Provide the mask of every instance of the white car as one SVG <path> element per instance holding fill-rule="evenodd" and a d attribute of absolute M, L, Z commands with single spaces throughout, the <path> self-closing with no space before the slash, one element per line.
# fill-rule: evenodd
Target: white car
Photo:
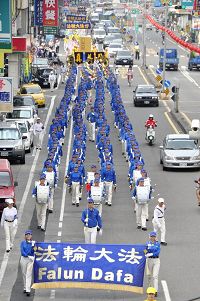
<path fill-rule="evenodd" d="M 29 122 L 31 126 L 36 122 L 37 116 L 37 115 L 32 107 L 14 107 L 12 112 L 6 114 L 6 121 L 27 121 Z"/>
<path fill-rule="evenodd" d="M 19 129 L 21 133 L 24 138 L 23 143 L 24 141 L 25 151 L 26 151 L 30 153 L 31 151 L 31 147 L 33 147 L 33 138 L 34 140 L 33 131 L 33 126 L 30 125 L 28 121 L 22 122 L 17 121 L 19 128 Z"/>
<path fill-rule="evenodd" d="M 108 54 L 110 58 L 115 56 L 117 52 L 123 49 L 123 45 L 119 43 L 111 43 L 108 48 Z"/>
<path fill-rule="evenodd" d="M 106 35 L 106 33 L 104 29 L 95 29 L 93 32 L 93 39 L 95 43 L 103 43 L 103 41 Z"/>

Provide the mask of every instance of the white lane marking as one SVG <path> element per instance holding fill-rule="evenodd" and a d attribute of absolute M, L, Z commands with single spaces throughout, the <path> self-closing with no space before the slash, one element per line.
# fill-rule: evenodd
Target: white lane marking
<path fill-rule="evenodd" d="M 62 222 L 59 222 L 59 228 L 62 228 Z"/>
<path fill-rule="evenodd" d="M 59 239 L 58 238 L 57 243 L 60 243 L 62 241 Z"/>
<path fill-rule="evenodd" d="M 185 58 L 185 55 L 180 55 L 181 58 Z"/>
<path fill-rule="evenodd" d="M 161 282 L 163 289 L 165 297 L 165 300 L 167 301 L 171 301 L 171 299 L 168 288 L 167 282 L 165 280 L 161 280 Z"/>
<path fill-rule="evenodd" d="M 31 186 L 32 181 L 34 176 L 35 170 L 39 156 L 40 152 L 37 152 L 35 157 L 30 171 L 29 176 L 25 190 L 19 207 L 18 214 L 18 225 L 19 225 L 21 221 L 24 208 L 27 201 L 28 194 Z M 41 142 L 43 142 L 43 140 L 46 130 L 47 125 L 53 109 L 56 96 L 53 96 L 51 100 L 51 102 L 44 126 L 44 130 L 41 136 Z M 8 254 L 4 254 L 3 260 L 1 264 L 0 273 L 0 286 L 1 288 L 2 281 L 7 267 L 8 261 L 9 256 L 5 256 Z M 18 226 L 17 225 L 16 230 L 14 236 L 15 237 L 17 230 Z"/>
<path fill-rule="evenodd" d="M 50 299 L 55 299 L 55 290 L 51 290 L 50 297 Z"/>
<path fill-rule="evenodd" d="M 58 237 L 61 237 L 62 235 L 62 231 L 59 231 L 58 233 Z"/>
<path fill-rule="evenodd" d="M 195 86 L 199 87 L 199 84 L 190 76 L 188 71 L 184 71 L 180 70 L 181 72 L 190 82 L 194 83 Z"/>

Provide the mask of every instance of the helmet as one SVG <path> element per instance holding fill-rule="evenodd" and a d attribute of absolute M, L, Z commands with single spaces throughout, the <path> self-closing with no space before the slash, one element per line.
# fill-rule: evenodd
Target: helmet
<path fill-rule="evenodd" d="M 156 294 L 157 291 L 156 290 L 154 287 L 148 287 L 146 292 L 148 293 L 146 294 Z"/>
<path fill-rule="evenodd" d="M 153 114 L 151 114 L 150 113 L 149 118 L 154 118 Z"/>

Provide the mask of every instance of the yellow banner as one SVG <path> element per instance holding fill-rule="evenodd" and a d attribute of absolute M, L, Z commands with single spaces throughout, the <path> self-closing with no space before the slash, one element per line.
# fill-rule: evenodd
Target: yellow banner
<path fill-rule="evenodd" d="M 92 43 L 91 37 L 80 37 L 79 40 L 79 51 L 84 52 L 90 52 L 91 50 L 91 43 L 92 45 L 91 41 Z"/>

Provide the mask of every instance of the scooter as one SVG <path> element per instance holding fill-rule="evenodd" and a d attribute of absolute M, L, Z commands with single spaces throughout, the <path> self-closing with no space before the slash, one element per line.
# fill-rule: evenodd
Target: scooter
<path fill-rule="evenodd" d="M 147 128 L 146 137 L 146 139 L 149 145 L 152 146 L 155 140 L 155 131 L 154 127 L 150 126 Z"/>

